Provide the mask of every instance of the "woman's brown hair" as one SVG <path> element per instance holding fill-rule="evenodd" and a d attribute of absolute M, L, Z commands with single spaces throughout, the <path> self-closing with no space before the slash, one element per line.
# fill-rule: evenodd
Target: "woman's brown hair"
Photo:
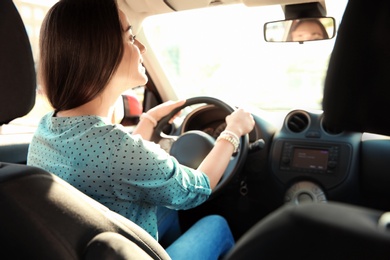
<path fill-rule="evenodd" d="M 40 39 L 40 74 L 42 85 L 51 104 L 56 111 L 66 110 L 78 107 L 90 101 L 102 92 L 120 63 L 123 53 L 123 31 L 120 20 L 116 0 L 61 0 L 51 8 L 46 16 L 42 25 Z"/>

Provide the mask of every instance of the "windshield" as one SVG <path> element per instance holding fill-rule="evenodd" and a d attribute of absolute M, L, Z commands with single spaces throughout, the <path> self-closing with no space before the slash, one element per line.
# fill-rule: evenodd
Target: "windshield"
<path fill-rule="evenodd" d="M 144 23 L 145 34 L 162 67 L 180 99 L 203 95 L 215 96 L 239 106 L 251 106 L 265 110 L 288 110 L 297 108 L 314 109 L 322 109 L 323 86 L 330 54 L 334 44 L 334 39 L 321 41 L 298 43 L 269 43 L 264 41 L 263 32 L 264 23 L 274 20 L 281 20 L 285 18 L 280 6 L 247 7 L 243 5 L 230 5 L 232 6 L 217 7 L 160 15 L 148 18 Z M 327 5 L 327 15 L 335 17 L 338 28 L 347 1 L 334 1 Z"/>

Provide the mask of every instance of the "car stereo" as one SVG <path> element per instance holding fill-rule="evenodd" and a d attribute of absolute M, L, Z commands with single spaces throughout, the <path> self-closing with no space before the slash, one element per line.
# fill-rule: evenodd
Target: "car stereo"
<path fill-rule="evenodd" d="M 338 161 L 340 150 L 340 145 L 329 145 L 311 146 L 303 144 L 291 142 L 284 142 L 282 149 L 281 158 L 280 162 L 279 169 L 283 171 L 291 171 L 305 173 L 323 173 L 330 174 L 335 173 L 338 165 Z"/>

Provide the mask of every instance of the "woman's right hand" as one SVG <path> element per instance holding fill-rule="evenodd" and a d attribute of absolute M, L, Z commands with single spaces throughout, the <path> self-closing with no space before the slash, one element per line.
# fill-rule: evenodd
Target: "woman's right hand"
<path fill-rule="evenodd" d="M 226 117 L 226 130 L 230 131 L 234 133 L 238 136 L 242 136 L 249 133 L 254 127 L 255 123 L 253 117 L 251 113 L 244 110 L 244 109 L 241 108 L 236 110 Z"/>
<path fill-rule="evenodd" d="M 205 173 L 208 177 L 210 182 L 210 186 L 213 190 L 220 180 L 230 161 L 230 159 L 235 148 L 235 144 L 228 141 L 217 141 L 213 148 L 210 152 L 202 162 L 198 169 Z M 250 132 L 253 128 L 255 123 L 252 115 L 248 112 L 243 109 L 238 109 L 227 116 L 225 120 L 227 125 L 225 130 L 232 132 L 239 137 L 244 135 Z"/>

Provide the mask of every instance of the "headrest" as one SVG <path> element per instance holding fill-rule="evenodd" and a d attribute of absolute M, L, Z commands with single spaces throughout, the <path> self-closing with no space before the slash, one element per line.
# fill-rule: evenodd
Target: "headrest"
<path fill-rule="evenodd" d="M 360 0 L 349 1 L 339 28 L 338 34 L 330 61 L 325 83 L 323 104 L 324 116 L 324 122 L 326 126 L 341 130 L 376 133 L 390 135 L 390 122 L 389 118 L 390 106 L 390 17 L 389 13 L 390 7 L 390 1 L 379 1 L 371 2 Z"/>
<path fill-rule="evenodd" d="M 0 88 L 0 125 L 4 124 L 18 117 L 24 116 L 31 110 L 34 105 L 35 99 L 36 81 L 36 77 L 32 52 L 28 37 L 22 20 L 12 0 L 1 0 L 0 3 Z"/>

